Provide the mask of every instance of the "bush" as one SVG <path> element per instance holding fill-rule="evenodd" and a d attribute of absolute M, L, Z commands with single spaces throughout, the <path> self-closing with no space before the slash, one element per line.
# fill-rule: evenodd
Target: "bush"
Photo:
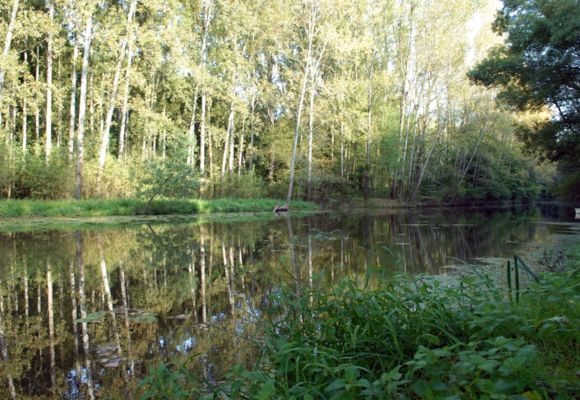
<path fill-rule="evenodd" d="M 216 196 L 222 198 L 226 197 L 243 198 L 260 198 L 264 196 L 265 190 L 264 182 L 253 173 L 249 173 L 240 175 L 232 175 L 226 176 L 223 180 L 221 177 L 209 182 L 205 183 L 204 187 L 201 191 L 205 193 L 209 192 L 208 186 L 213 186 L 213 191 L 214 197 Z"/>
<path fill-rule="evenodd" d="M 14 186 L 14 197 L 18 198 L 51 199 L 71 198 L 74 186 L 74 168 L 68 165 L 67 161 L 64 157 L 60 157 L 55 153 L 48 163 L 43 156 L 38 156 L 30 154 L 20 159 L 19 168 Z"/>
<path fill-rule="evenodd" d="M 175 198 L 184 198 L 192 196 L 196 193 L 198 185 L 196 174 L 192 166 L 183 161 L 178 158 L 168 158 L 166 159 L 155 157 L 145 163 L 143 170 L 143 174 L 136 179 L 137 191 L 138 196 L 147 200 L 149 206 L 156 197 Z"/>
<path fill-rule="evenodd" d="M 84 182 L 83 189 L 83 198 L 126 198 L 135 197 L 136 193 L 135 185 L 131 178 L 131 172 L 138 166 L 133 162 L 120 162 L 116 159 L 112 157 L 108 157 L 106 164 L 101 176 L 99 193 L 97 190 L 97 180 L 98 164 L 96 159 L 85 162 L 83 172 L 83 178 Z M 131 165 L 130 170 L 127 165 Z"/>

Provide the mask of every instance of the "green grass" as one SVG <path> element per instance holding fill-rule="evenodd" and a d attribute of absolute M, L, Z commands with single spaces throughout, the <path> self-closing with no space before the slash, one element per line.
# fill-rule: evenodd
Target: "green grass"
<path fill-rule="evenodd" d="M 194 199 L 182 200 L 156 200 L 148 204 L 146 200 L 130 199 L 94 200 L 62 200 L 52 201 L 30 200 L 6 200 L 0 201 L 0 217 L 94 217 L 117 216 L 154 215 L 192 214 L 200 214 L 234 212 L 258 212 L 271 211 L 278 204 L 283 202 L 275 199 L 227 199 L 205 200 Z M 313 203 L 301 201 L 294 201 L 291 205 L 293 210 L 314 210 L 318 207 Z"/>
<path fill-rule="evenodd" d="M 207 398 L 262 399 L 443 399 L 516 399 L 573 398 L 580 388 L 576 377 L 580 354 L 580 274 L 576 267 L 579 246 L 570 253 L 569 269 L 565 273 L 545 275 L 542 282 L 534 285 L 521 294 L 519 303 L 508 301 L 505 288 L 489 286 L 491 281 L 472 276 L 447 287 L 435 278 L 399 276 L 388 279 L 378 288 L 370 288 L 346 281 L 329 292 L 316 289 L 298 294 L 287 288 L 268 297 L 269 306 L 259 327 L 262 337 L 258 346 L 262 355 L 252 368 L 235 366 L 222 384 L 208 390 L 202 378 L 177 363 L 153 367 L 142 383 L 143 398 L 202 398 L 202 393 L 207 393 Z"/>

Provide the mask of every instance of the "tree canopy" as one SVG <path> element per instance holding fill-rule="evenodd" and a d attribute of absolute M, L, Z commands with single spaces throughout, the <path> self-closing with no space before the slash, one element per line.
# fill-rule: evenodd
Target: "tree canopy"
<path fill-rule="evenodd" d="M 493 25 L 494 31 L 505 37 L 505 43 L 493 48 L 489 55 L 469 73 L 471 79 L 486 86 L 500 88 L 499 99 L 520 111 L 545 109 L 547 115 L 541 120 L 537 120 L 520 128 L 521 135 L 530 149 L 538 151 L 550 160 L 562 162 L 565 169 L 578 171 L 580 167 L 580 84 L 580 2 L 576 0 L 503 0 L 503 7 L 498 13 Z"/>

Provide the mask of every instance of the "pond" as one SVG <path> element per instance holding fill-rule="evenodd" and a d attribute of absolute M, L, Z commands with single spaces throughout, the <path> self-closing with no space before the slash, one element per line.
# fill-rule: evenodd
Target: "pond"
<path fill-rule="evenodd" d="M 331 287 L 345 277 L 363 282 L 369 275 L 369 271 L 445 274 L 447 265 L 489 256 L 511 256 L 528 243 L 545 241 L 552 234 L 566 231 L 566 225 L 554 223 L 567 218 L 558 213 L 543 213 L 539 209 L 507 210 L 426 209 L 421 211 L 328 213 L 292 217 L 267 215 L 247 215 L 242 218 L 216 217 L 213 221 L 141 219 L 110 227 L 106 225 L 69 229 L 65 225 L 58 228 L 19 229 L 16 223 L 0 232 L 0 398 L 39 396 L 70 399 L 134 397 L 138 382 L 153 364 L 178 360 L 198 369 L 207 382 L 218 381 L 227 367 L 253 360 L 253 322 L 260 318 L 270 298 L 284 285 L 299 291 L 312 286 Z"/>

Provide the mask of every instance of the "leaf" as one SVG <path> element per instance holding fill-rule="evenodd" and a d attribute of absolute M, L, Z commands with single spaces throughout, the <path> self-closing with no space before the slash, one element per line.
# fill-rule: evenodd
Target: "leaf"
<path fill-rule="evenodd" d="M 486 361 L 482 363 L 478 366 L 480 369 L 485 371 L 489 373 L 493 372 L 493 371 L 496 367 L 500 365 L 500 364 L 498 361 L 494 360 L 486 360 Z"/>
<path fill-rule="evenodd" d="M 543 399 L 543 396 L 537 392 L 535 391 L 527 391 L 522 394 L 522 396 L 525 398 L 529 400 L 539 400 Z"/>
<path fill-rule="evenodd" d="M 344 388 L 345 384 L 345 381 L 342 379 L 337 379 L 327 386 L 325 390 L 326 392 L 330 392 L 338 390 Z"/>
<path fill-rule="evenodd" d="M 272 398 L 276 391 L 275 387 L 274 382 L 273 380 L 268 380 L 267 382 L 263 384 L 259 392 L 258 393 L 256 398 L 259 400 L 267 400 Z"/>

